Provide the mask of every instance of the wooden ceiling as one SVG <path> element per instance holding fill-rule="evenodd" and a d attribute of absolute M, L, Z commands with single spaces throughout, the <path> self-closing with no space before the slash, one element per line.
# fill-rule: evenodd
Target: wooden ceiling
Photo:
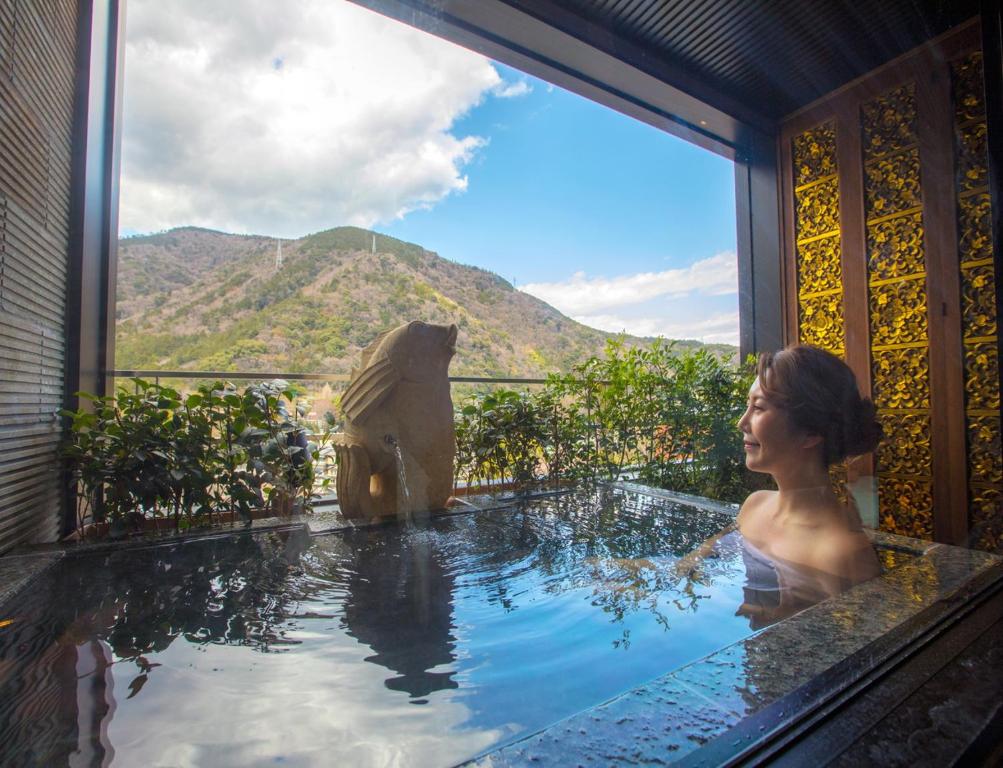
<path fill-rule="evenodd" d="M 685 78 L 691 94 L 732 114 L 741 109 L 772 123 L 979 13 L 978 0 L 725 0 L 504 0 L 507 4 L 658 77 Z"/>

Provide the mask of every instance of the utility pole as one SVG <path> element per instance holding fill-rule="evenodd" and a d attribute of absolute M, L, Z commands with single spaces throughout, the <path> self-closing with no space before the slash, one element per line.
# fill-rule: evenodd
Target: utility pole
<path fill-rule="evenodd" d="M 275 264 L 276 270 L 280 270 L 283 265 L 283 261 L 282 244 L 280 239 L 277 243 L 277 247 Z"/>

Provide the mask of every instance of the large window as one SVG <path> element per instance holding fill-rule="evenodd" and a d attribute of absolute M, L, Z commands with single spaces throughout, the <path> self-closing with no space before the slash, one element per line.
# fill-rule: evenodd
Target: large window
<path fill-rule="evenodd" d="M 171 3 L 133 0 L 127 15 L 116 354 L 117 369 L 349 373 L 362 349 L 378 332 L 411 319 L 458 323 L 460 334 L 453 374 L 536 378 L 600 352 L 609 336 L 623 332 L 633 344 L 658 336 L 714 345 L 724 354 L 737 353 L 738 333 L 734 175 L 731 162 L 629 117 L 434 36 L 346 2 Z"/>

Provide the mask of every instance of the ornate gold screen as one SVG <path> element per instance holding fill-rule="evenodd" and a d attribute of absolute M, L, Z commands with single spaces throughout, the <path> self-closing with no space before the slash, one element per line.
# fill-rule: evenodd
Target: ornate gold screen
<path fill-rule="evenodd" d="M 795 243 L 797 264 L 799 337 L 802 342 L 821 347 L 841 356 L 844 352 L 843 295 L 841 268 L 838 171 L 836 157 L 835 124 L 830 121 L 794 137 L 792 144 L 793 171 L 794 175 Z"/>
<path fill-rule="evenodd" d="M 785 128 L 784 161 L 789 159 L 786 208 L 794 223 L 785 240 L 796 281 L 789 294 L 788 314 L 796 316 L 797 338 L 847 358 L 869 385 L 885 435 L 875 457 L 880 526 L 893 532 L 928 539 L 936 534 L 961 544 L 966 528 L 971 545 L 1003 552 L 1003 452 L 1001 444 L 998 313 L 982 63 L 971 28 L 943 44 L 942 52 L 924 51 L 792 117 Z M 967 473 L 967 488 L 960 483 L 963 468 Z"/>
<path fill-rule="evenodd" d="M 915 86 L 908 83 L 865 103 L 859 112 L 864 166 L 864 195 L 872 392 L 885 435 L 877 454 L 878 495 L 882 528 L 925 539 L 933 536 L 932 455 L 930 441 L 930 382 L 927 315 L 926 275 Z"/>
<path fill-rule="evenodd" d="M 996 287 L 991 230 L 991 205 L 988 176 L 982 56 L 977 52 L 952 63 L 956 173 L 955 182 L 958 223 L 958 247 L 960 274 L 962 334 L 970 509 L 970 527 L 977 546 L 998 551 L 1003 545 L 1003 459 L 1001 455 L 1001 434 Z"/>

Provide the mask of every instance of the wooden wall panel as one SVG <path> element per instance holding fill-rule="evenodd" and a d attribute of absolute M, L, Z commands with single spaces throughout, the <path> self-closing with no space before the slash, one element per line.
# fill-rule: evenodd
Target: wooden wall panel
<path fill-rule="evenodd" d="M 871 391 L 885 435 L 876 455 L 880 519 L 884 527 L 899 533 L 922 538 L 934 538 L 933 460 L 931 414 L 932 409 L 928 285 L 917 104 L 915 81 L 911 81 L 860 104 L 860 127 L 863 160 L 867 291 L 872 380 Z"/>
<path fill-rule="evenodd" d="M 58 446 L 61 435 L 58 413 L 64 398 L 65 326 L 71 188 L 70 184 L 76 53 L 77 3 L 71 0 L 36 3 L 29 0 L 0 0 L 0 552 L 23 542 L 55 539 L 61 519 Z"/>
<path fill-rule="evenodd" d="M 1001 466 L 995 284 L 986 164 L 984 107 L 980 107 L 979 28 L 974 21 L 789 117 L 780 131 L 779 161 L 785 218 L 784 257 L 789 284 L 785 312 L 790 339 L 816 344 L 843 356 L 877 406 L 887 436 L 874 457 L 850 465 L 849 481 L 874 472 L 881 526 L 897 533 L 993 549 L 1003 546 L 1003 470 Z M 807 158 L 827 158 L 835 147 L 833 161 L 823 160 L 829 175 L 806 178 Z"/>
<path fill-rule="evenodd" d="M 987 124 L 984 97 L 984 77 L 980 52 L 955 58 L 950 64 L 955 171 L 952 181 L 956 208 L 956 257 L 953 286 L 960 305 L 960 335 L 962 340 L 965 436 L 972 537 L 977 546 L 992 550 L 1003 551 L 1003 452 L 1001 442 L 997 284 L 994 262 L 987 143 Z"/>

